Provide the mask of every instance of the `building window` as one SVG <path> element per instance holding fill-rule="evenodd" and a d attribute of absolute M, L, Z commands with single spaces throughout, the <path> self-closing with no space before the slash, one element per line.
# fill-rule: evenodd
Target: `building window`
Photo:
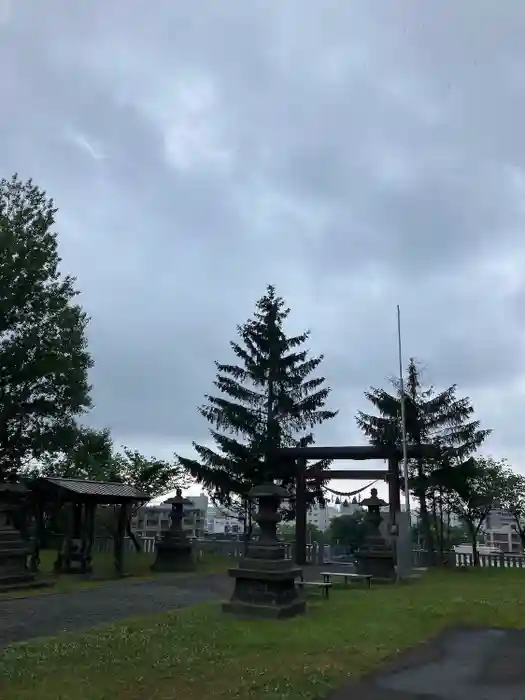
<path fill-rule="evenodd" d="M 508 541 L 508 536 L 505 534 L 498 533 L 494 533 L 493 536 L 493 540 L 496 542 L 500 542 L 500 543 L 504 542 L 507 543 Z"/>

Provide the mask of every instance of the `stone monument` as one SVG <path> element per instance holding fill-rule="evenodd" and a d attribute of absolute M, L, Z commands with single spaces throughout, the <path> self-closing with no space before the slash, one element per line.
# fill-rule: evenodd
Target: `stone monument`
<path fill-rule="evenodd" d="M 163 532 L 161 539 L 156 546 L 156 559 L 151 567 L 151 571 L 162 572 L 192 571 L 195 567 L 193 556 L 193 547 L 183 528 L 184 506 L 192 504 L 190 500 L 184 498 L 180 489 L 177 489 L 176 496 L 165 502 L 171 504 L 170 525 L 169 530 Z"/>
<path fill-rule="evenodd" d="M 361 505 L 368 508 L 367 521 L 367 533 L 364 543 L 355 554 L 357 573 L 369 574 L 379 579 L 393 580 L 396 578 L 395 553 L 393 548 L 381 534 L 380 527 L 382 520 L 380 508 L 388 504 L 377 496 L 377 489 L 372 488 L 370 498 L 362 500 Z"/>
<path fill-rule="evenodd" d="M 241 561 L 238 567 L 230 569 L 228 573 L 235 580 L 235 587 L 230 601 L 223 603 L 223 612 L 246 616 L 276 619 L 293 617 L 305 613 L 306 607 L 303 593 L 295 586 L 295 581 L 301 574 L 301 569 L 294 564 L 291 559 L 286 559 L 284 545 L 277 537 L 277 525 L 281 519 L 279 508 L 281 501 L 289 496 L 284 488 L 271 483 L 253 487 L 249 494 L 250 500 L 258 500 L 258 510 L 254 518 L 260 528 L 261 533 L 258 540 L 249 542 L 246 555 Z"/>
<path fill-rule="evenodd" d="M 27 560 L 30 550 L 29 546 L 23 539 L 19 530 L 15 528 L 13 524 L 15 511 L 19 508 L 22 501 L 27 495 L 27 489 L 21 484 L 13 484 L 5 483 L 0 485 L 0 590 L 12 587 L 31 586 L 35 578 L 34 574 L 28 569 Z"/>

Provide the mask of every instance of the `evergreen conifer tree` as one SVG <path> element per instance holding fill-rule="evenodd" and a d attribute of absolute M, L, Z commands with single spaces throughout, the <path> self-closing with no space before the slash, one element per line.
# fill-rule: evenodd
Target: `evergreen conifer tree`
<path fill-rule="evenodd" d="M 309 331 L 297 336 L 287 337 L 283 327 L 290 311 L 272 286 L 268 286 L 265 294 L 257 303 L 253 317 L 237 328 L 239 340 L 230 344 L 239 364 L 223 364 L 216 362 L 217 374 L 214 384 L 218 391 L 216 395 L 206 395 L 206 403 L 198 410 L 211 425 L 210 434 L 217 448 L 194 444 L 199 459 L 190 459 L 179 456 L 180 464 L 209 491 L 213 499 L 222 504 L 229 506 L 238 499 L 244 499 L 252 486 L 270 480 L 275 480 L 293 493 L 295 470 L 294 464 L 277 464 L 269 456 L 272 449 L 284 446 L 308 446 L 314 443 L 313 427 L 336 416 L 337 412 L 324 409 L 330 390 L 323 377 L 311 377 L 323 360 L 323 356 L 309 357 L 308 349 L 301 349 L 309 338 Z M 322 484 L 309 485 L 311 498 L 322 498 Z"/>
<path fill-rule="evenodd" d="M 456 398 L 457 385 L 453 385 L 438 394 L 433 387 L 423 388 L 421 382 L 421 371 L 415 359 L 410 357 L 405 384 L 405 407 L 407 442 L 412 445 L 431 444 L 446 449 L 450 464 L 461 463 L 481 445 L 491 431 L 480 429 L 480 422 L 472 419 L 474 411 L 469 398 Z M 369 414 L 359 411 L 355 421 L 373 445 L 390 445 L 401 448 L 402 442 L 401 419 L 401 389 L 399 380 L 392 380 L 396 393 L 391 394 L 382 389 L 371 388 L 365 395 L 377 410 L 379 415 Z M 430 496 L 432 511 L 435 519 L 437 515 L 436 490 L 429 487 L 428 475 L 442 465 L 430 460 L 416 459 L 409 462 L 409 472 L 419 506 L 423 533 L 428 549 L 434 550 L 434 541 L 426 497 Z"/>
<path fill-rule="evenodd" d="M 9 180 L 0 180 L 0 481 L 14 479 L 32 458 L 38 458 L 44 454 L 69 449 L 76 436 L 76 417 L 90 407 L 88 372 L 91 365 L 85 334 L 88 318 L 75 301 L 74 278 L 60 275 L 56 233 L 52 231 L 56 212 L 52 201 L 30 181 L 23 183 L 15 175 Z"/>

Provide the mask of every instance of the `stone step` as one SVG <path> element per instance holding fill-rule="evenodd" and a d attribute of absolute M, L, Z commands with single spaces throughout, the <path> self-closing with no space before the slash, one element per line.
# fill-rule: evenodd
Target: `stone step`
<path fill-rule="evenodd" d="M 0 530 L 0 542 L 9 541 L 21 541 L 22 537 L 18 531 L 9 529 Z"/>
<path fill-rule="evenodd" d="M 0 542 L 0 552 L 17 550 L 22 551 L 30 551 L 30 548 L 23 543 L 19 541 L 5 542 Z"/>
<path fill-rule="evenodd" d="M 55 584 L 53 582 L 31 581 L 32 580 L 21 581 L 9 583 L 4 583 L 0 578 L 0 593 L 14 592 L 38 589 L 49 588 Z"/>
<path fill-rule="evenodd" d="M 21 547 L 19 543 L 17 543 L 10 546 L 0 545 L 0 560 L 7 558 L 11 558 L 14 556 L 26 556 L 30 553 L 26 547 Z"/>

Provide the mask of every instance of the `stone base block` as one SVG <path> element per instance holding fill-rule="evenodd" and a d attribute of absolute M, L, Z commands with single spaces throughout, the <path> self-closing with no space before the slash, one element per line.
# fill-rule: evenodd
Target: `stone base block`
<path fill-rule="evenodd" d="M 301 569 L 292 565 L 289 560 L 284 567 L 281 563 L 273 568 L 267 568 L 267 564 L 256 568 L 255 563 L 252 559 L 249 569 L 245 560 L 239 568 L 229 569 L 229 575 L 235 579 L 235 585 L 231 600 L 222 606 L 223 611 L 244 616 L 280 619 L 292 617 L 305 613 L 306 607 L 303 592 L 296 587 L 295 580 L 301 573 Z"/>
<path fill-rule="evenodd" d="M 27 567 L 28 547 L 25 545 L 18 532 L 12 528 L 0 528 L 0 585 L 6 585 L 28 583 L 34 581 L 35 576 Z"/>
<path fill-rule="evenodd" d="M 155 561 L 151 567 L 151 571 L 156 572 L 183 572 L 195 570 L 195 563 L 193 557 L 193 550 L 191 545 L 171 546 L 167 545 L 161 541 L 157 546 Z"/>
<path fill-rule="evenodd" d="M 301 599 L 286 605 L 259 605 L 235 600 L 227 601 L 222 604 L 222 611 L 228 613 L 243 617 L 270 619 L 287 619 L 306 613 L 306 602 Z"/>
<path fill-rule="evenodd" d="M 391 580 L 396 580 L 395 559 L 393 553 L 381 552 L 361 552 L 355 554 L 356 566 L 356 572 L 360 574 L 368 574 L 378 579 Z"/>

